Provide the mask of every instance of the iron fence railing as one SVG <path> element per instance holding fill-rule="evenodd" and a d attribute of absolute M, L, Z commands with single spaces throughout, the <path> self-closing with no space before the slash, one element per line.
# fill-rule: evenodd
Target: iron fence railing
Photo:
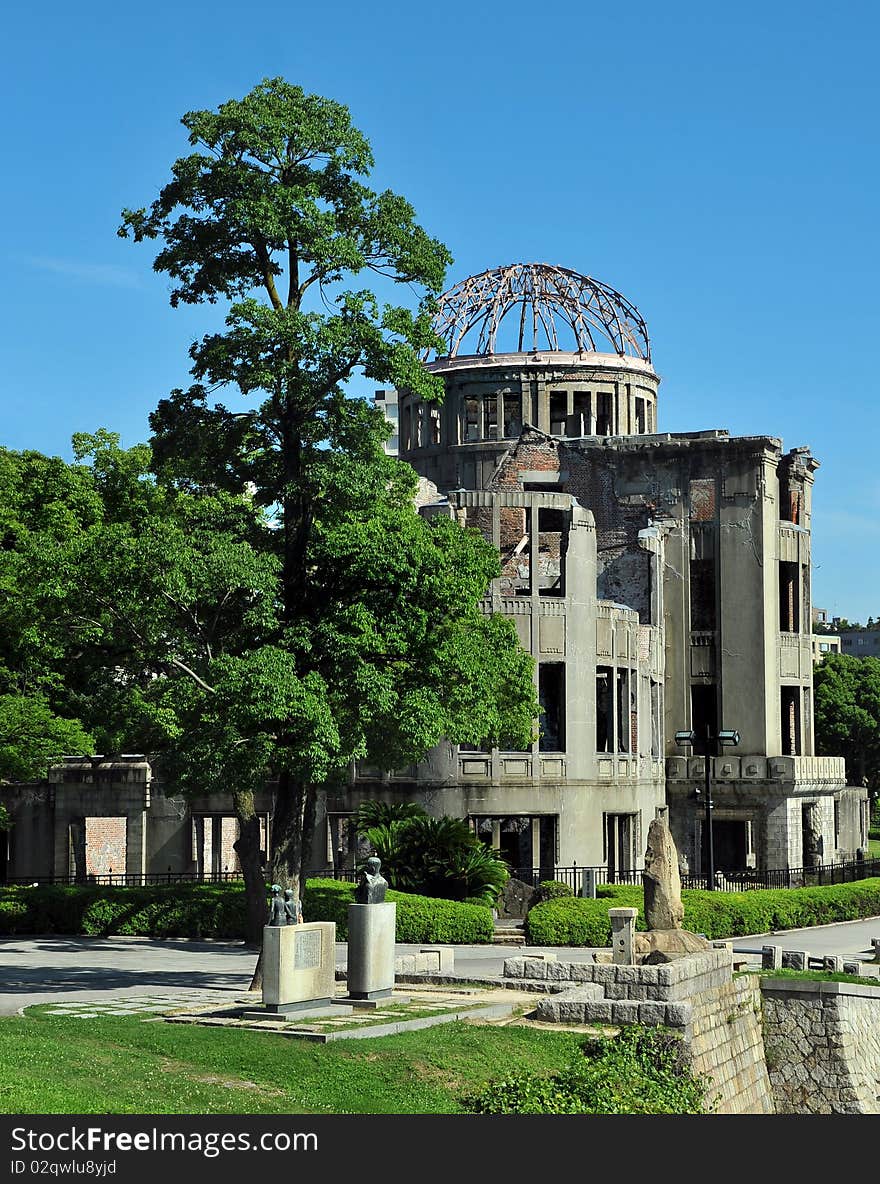
<path fill-rule="evenodd" d="M 10 886 L 51 885 L 72 886 L 77 885 L 141 887 L 155 885 L 169 885 L 189 883 L 218 883 L 242 881 L 243 877 L 240 871 L 223 871 L 207 873 L 187 872 L 143 873 L 115 873 L 89 874 L 58 876 L 35 875 L 31 876 L 6 876 L 2 882 Z"/>
<path fill-rule="evenodd" d="M 716 873 L 715 890 L 733 892 L 764 888 L 790 888 L 845 883 L 880 875 L 880 858 L 785 869 L 747 869 Z M 110 873 L 87 875 L 50 876 L 41 875 L 5 877 L 2 882 L 7 885 L 66 885 L 133 886 L 242 882 L 241 871 L 218 872 Z M 594 873 L 596 884 L 642 885 L 642 868 L 610 869 L 605 866 L 573 865 L 550 865 L 510 868 L 510 876 L 536 887 L 543 881 L 554 880 L 567 884 L 575 895 L 581 895 L 587 871 Z M 328 869 L 309 874 L 354 882 L 360 873 L 357 868 Z M 706 889 L 706 876 L 686 874 L 681 876 L 682 888 Z"/>

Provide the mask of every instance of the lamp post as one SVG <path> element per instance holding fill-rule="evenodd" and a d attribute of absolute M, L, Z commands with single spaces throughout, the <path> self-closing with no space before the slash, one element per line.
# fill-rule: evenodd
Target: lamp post
<path fill-rule="evenodd" d="M 713 891 L 715 884 L 714 851 L 712 821 L 713 802 L 711 796 L 711 757 L 717 754 L 716 747 L 726 745 L 737 746 L 740 741 L 740 734 L 735 730 L 720 730 L 714 737 L 708 724 L 705 731 L 705 809 L 707 889 Z M 697 739 L 695 731 L 691 730 L 675 732 L 675 743 L 682 747 L 694 747 Z"/>

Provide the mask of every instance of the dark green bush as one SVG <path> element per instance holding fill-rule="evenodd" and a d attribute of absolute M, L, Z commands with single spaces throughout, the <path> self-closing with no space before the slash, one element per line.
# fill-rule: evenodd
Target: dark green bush
<path fill-rule="evenodd" d="M 421 896 L 388 890 L 386 899 L 397 903 L 396 924 L 396 941 L 403 943 L 418 943 L 423 942 L 481 944 L 491 942 L 494 930 L 491 910 L 484 905 Z M 347 908 L 354 898 L 354 884 L 322 879 L 308 880 L 303 902 L 304 920 L 329 920 L 337 922 L 337 940 L 344 941 L 347 937 Z"/>
<path fill-rule="evenodd" d="M 129 887 L 69 886 L 9 887 L 0 890 L 0 932 L 146 936 L 155 938 L 178 937 L 236 939 L 242 936 L 244 929 L 244 891 L 240 885 L 185 884 L 170 886 Z"/>
<path fill-rule="evenodd" d="M 0 889 L 0 934 L 20 933 L 147 936 L 154 938 L 188 937 L 234 940 L 243 938 L 245 923 L 245 892 L 240 884 L 184 884 L 168 886 L 131 887 L 65 886 L 11 887 Z M 389 891 L 386 899 L 397 901 L 397 938 L 398 942 L 487 943 L 493 938 L 492 912 L 487 906 L 424 897 Z M 303 902 L 305 920 L 335 920 L 338 940 L 347 939 L 347 905 L 353 901 L 354 884 L 319 879 L 308 881 Z"/>
<path fill-rule="evenodd" d="M 846 884 L 794 889 L 758 890 L 736 893 L 683 890 L 682 897 L 685 912 L 683 928 L 717 939 L 851 920 L 880 914 L 880 877 Z M 529 912 L 526 922 L 529 943 L 537 945 L 577 945 L 607 948 L 611 941 L 608 907 L 637 907 L 640 911 L 637 928 L 644 929 L 643 896 L 641 887 L 604 885 L 597 899 L 559 898 L 538 905 Z"/>
<path fill-rule="evenodd" d="M 573 897 L 573 890 L 569 885 L 563 882 L 555 880 L 546 880 L 539 883 L 535 904 L 553 899 Z"/>
<path fill-rule="evenodd" d="M 531 1073 L 515 1073 L 462 1098 L 462 1104 L 469 1113 L 507 1114 L 698 1114 L 706 1112 L 706 1082 L 691 1073 L 684 1056 L 680 1037 L 668 1030 L 635 1026 L 623 1028 L 614 1039 L 594 1039 L 584 1044 L 581 1055 L 562 1072 L 548 1076 Z"/>

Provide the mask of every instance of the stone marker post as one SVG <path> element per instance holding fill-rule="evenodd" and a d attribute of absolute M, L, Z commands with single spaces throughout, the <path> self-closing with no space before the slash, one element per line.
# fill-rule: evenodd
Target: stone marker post
<path fill-rule="evenodd" d="M 581 897 L 595 899 L 597 896 L 597 873 L 595 868 L 589 867 L 585 867 L 582 874 Z"/>
<path fill-rule="evenodd" d="M 391 996 L 394 985 L 395 965 L 396 903 L 384 901 L 387 883 L 380 873 L 380 861 L 376 856 L 369 858 L 360 876 L 353 903 L 348 906 L 348 951 L 347 968 L 348 998 L 354 1000 L 371 1000 Z"/>
<path fill-rule="evenodd" d="M 639 909 L 624 907 L 608 909 L 612 928 L 612 963 L 620 965 L 634 965 L 634 944 L 635 924 Z"/>

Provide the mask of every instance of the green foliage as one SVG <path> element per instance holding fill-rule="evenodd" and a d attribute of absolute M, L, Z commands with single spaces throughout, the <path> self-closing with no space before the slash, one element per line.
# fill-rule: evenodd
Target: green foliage
<path fill-rule="evenodd" d="M 865 780 L 873 792 L 880 790 L 880 659 L 855 657 L 841 654 L 828 654 L 814 669 L 814 711 L 816 750 L 821 755 L 845 756 L 849 783 L 859 785 Z"/>
<path fill-rule="evenodd" d="M 426 812 L 420 805 L 414 802 L 399 802 L 389 803 L 378 800 L 367 800 L 361 803 L 354 818 L 354 826 L 357 833 L 365 835 L 371 828 L 387 826 L 416 817 L 425 816 Z"/>
<path fill-rule="evenodd" d="M 683 890 L 682 897 L 684 908 L 683 928 L 717 939 L 811 926 L 880 915 L 880 877 L 846 884 L 794 889 L 754 890 L 738 893 Z M 640 910 L 636 928 L 645 929 L 642 888 L 631 886 L 603 886 L 604 890 L 597 899 L 571 898 L 554 899 L 538 905 L 527 914 L 526 923 L 529 943 L 536 945 L 567 945 L 606 948 L 612 943 L 608 907 L 634 907 Z"/>
<path fill-rule="evenodd" d="M 511 621 L 482 614 L 479 603 L 498 568 L 497 554 L 480 537 L 447 520 L 426 521 L 414 511 L 415 474 L 382 450 L 389 431 L 380 411 L 344 393 L 354 373 L 440 399 L 443 381 L 424 367 L 419 354 L 438 342 L 430 326 L 433 298 L 441 287 L 450 254 L 418 225 L 409 202 L 389 191 L 376 193 L 365 185 L 373 154 L 345 107 L 274 77 L 214 110 L 191 111 L 182 120 L 194 152 L 173 162 L 170 179 L 149 208 L 124 211 L 119 234 L 161 244 L 153 266 L 171 280 L 171 303 L 228 302 L 224 331 L 209 333 L 190 347 L 194 385 L 163 400 L 151 418 L 154 465 L 162 482 L 182 490 L 250 492 L 278 528 L 259 535 L 254 546 L 275 559 L 274 617 L 221 655 L 208 655 L 195 626 L 174 683 L 151 714 L 174 750 L 175 778 L 188 786 L 208 771 L 210 788 L 225 782 L 253 784 L 268 769 L 278 774 L 272 877 L 284 884 L 298 875 L 309 796 L 315 784 L 344 779 L 353 759 L 392 769 L 418 759 L 441 740 L 529 739 L 536 714 L 531 658 L 519 647 Z M 362 285 L 374 275 L 424 294 L 416 310 L 380 303 Z M 234 413 L 213 395 L 226 389 L 242 400 Z"/>
<path fill-rule="evenodd" d="M 186 884 L 142 887 L 58 886 L 11 886 L 0 889 L 0 933 L 118 935 L 164 938 L 178 937 L 238 940 L 245 936 L 245 892 L 239 885 Z M 434 899 L 391 891 L 386 899 L 397 901 L 397 942 L 490 943 L 494 931 L 491 910 L 478 904 Z M 307 881 L 303 904 L 305 920 L 335 920 L 338 940 L 347 940 L 347 907 L 353 900 L 354 884 L 318 879 Z"/>
<path fill-rule="evenodd" d="M 401 943 L 431 942 L 436 943 L 483 944 L 491 942 L 495 930 L 491 910 L 480 903 L 438 899 L 391 890 L 386 893 L 386 900 L 396 902 L 396 940 Z M 307 882 L 303 905 L 305 920 L 333 920 L 337 926 L 337 940 L 347 940 L 347 908 L 354 899 L 354 884 L 334 880 L 314 879 Z"/>
<path fill-rule="evenodd" d="M 548 880 L 539 882 L 535 904 L 554 899 L 571 897 L 574 895 L 572 887 L 565 882 L 553 880 Z"/>
<path fill-rule="evenodd" d="M 591 1040 L 584 1045 L 582 1052 L 564 1071 L 550 1075 L 516 1072 L 464 1097 L 463 1104 L 469 1112 L 487 1114 L 699 1114 L 705 1112 L 706 1082 L 693 1075 L 684 1056 L 680 1037 L 664 1029 L 646 1028 L 635 1025 L 622 1028 L 615 1038 Z"/>
<path fill-rule="evenodd" d="M 374 808 L 379 803 L 369 803 L 358 817 L 357 826 L 365 835 L 383 864 L 383 871 L 391 884 L 400 889 L 454 900 L 477 899 L 488 905 L 494 904 L 509 875 L 506 865 L 497 853 L 488 849 L 463 820 L 445 816 L 438 818 L 430 817 L 418 806 L 394 813 Z M 373 816 L 380 820 L 374 826 L 365 824 Z"/>
<path fill-rule="evenodd" d="M 860 976 L 839 972 L 830 972 L 806 970 L 797 970 L 789 968 L 778 968 L 776 969 L 760 971 L 760 977 L 795 979 L 822 982 L 848 982 L 863 986 L 869 986 L 880 990 L 880 981 L 872 976 Z M 756 973 L 746 971 L 741 973 Z"/>
<path fill-rule="evenodd" d="M 228 885 L 186 884 L 171 886 L 134 887 L 64 886 L 11 886 L 0 890 L 0 933 L 55 933 L 103 936 L 110 935 L 238 939 L 244 934 L 244 893 L 242 888 Z"/>

